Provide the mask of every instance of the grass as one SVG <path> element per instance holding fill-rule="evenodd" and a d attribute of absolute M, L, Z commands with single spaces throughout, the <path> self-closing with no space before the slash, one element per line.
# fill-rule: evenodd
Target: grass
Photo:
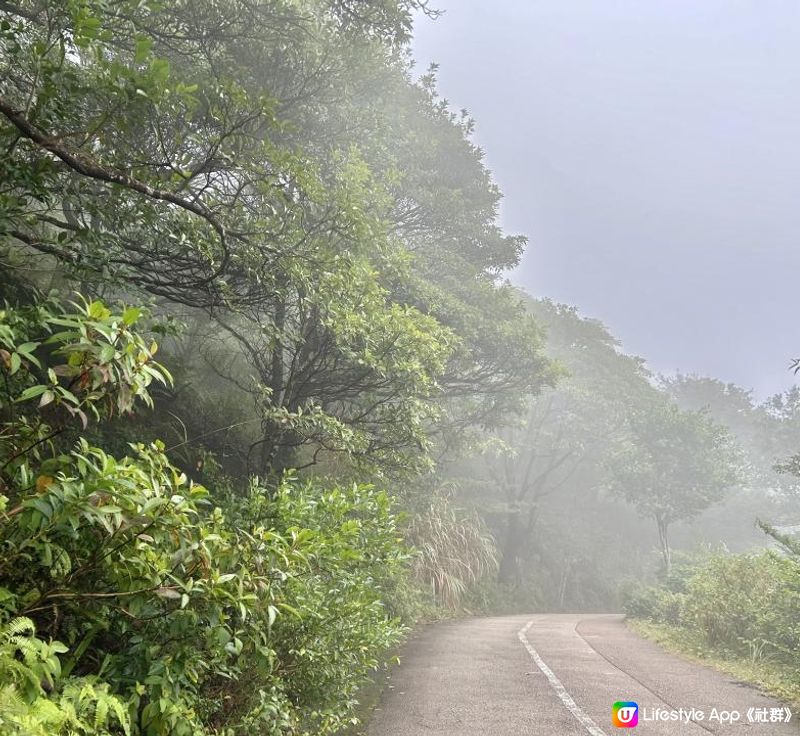
<path fill-rule="evenodd" d="M 668 651 L 679 654 L 695 662 L 710 666 L 735 678 L 740 681 L 753 685 L 763 692 L 785 702 L 795 710 L 800 710 L 800 679 L 797 668 L 765 656 L 743 657 L 711 650 L 701 640 L 685 630 L 664 624 L 636 619 L 628 619 L 628 625 L 638 634 L 658 644 Z"/>

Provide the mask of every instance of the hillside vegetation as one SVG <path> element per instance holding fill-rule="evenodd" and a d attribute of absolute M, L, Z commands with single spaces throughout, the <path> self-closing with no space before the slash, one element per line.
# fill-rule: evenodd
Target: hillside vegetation
<path fill-rule="evenodd" d="M 677 568 L 672 550 L 742 538 L 763 546 L 768 538 L 751 530 L 754 517 L 784 524 L 798 511 L 794 480 L 772 468 L 797 450 L 794 393 L 758 407 L 749 395 L 693 376 L 664 382 L 623 351 L 605 326 L 570 307 L 525 296 L 505 279 L 525 251 L 525 237 L 503 233 L 497 220 L 501 196 L 472 137 L 474 122 L 438 95 L 434 68 L 420 75 L 409 52 L 413 19 L 435 14 L 424 0 L 361 2 L 354 0 L 22 0 L 0 3 L 0 731 L 11 736 L 71 734 L 151 736 L 330 735 L 354 724 L 359 690 L 417 620 L 467 611 L 619 609 L 628 580 L 669 581 Z M 710 558 L 689 580 L 636 604 L 641 615 L 662 619 L 677 606 L 696 631 L 728 643 L 737 629 L 735 593 L 707 589 L 708 570 L 756 569 L 774 581 L 744 645 L 795 663 L 797 565 L 786 551 Z M 711 599 L 730 593 L 731 605 L 707 617 Z M 737 399 L 750 413 L 725 411 Z"/>

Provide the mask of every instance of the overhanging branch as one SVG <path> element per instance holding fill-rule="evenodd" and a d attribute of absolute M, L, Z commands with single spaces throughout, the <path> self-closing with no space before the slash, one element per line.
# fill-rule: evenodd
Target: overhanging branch
<path fill-rule="evenodd" d="M 154 200 L 164 201 L 170 203 L 203 219 L 213 228 L 219 238 L 223 256 L 219 267 L 199 284 L 209 283 L 222 274 L 227 268 L 229 257 L 226 231 L 219 219 L 204 205 L 196 201 L 189 200 L 167 190 L 158 189 L 136 179 L 125 172 L 105 167 L 84 154 L 72 152 L 63 144 L 42 132 L 23 115 L 4 99 L 0 96 L 0 111 L 14 126 L 23 137 L 28 139 L 41 148 L 56 156 L 75 172 L 92 179 L 120 186 Z"/>

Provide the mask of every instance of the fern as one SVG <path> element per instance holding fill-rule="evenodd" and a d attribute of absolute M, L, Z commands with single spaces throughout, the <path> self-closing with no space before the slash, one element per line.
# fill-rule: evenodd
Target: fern
<path fill-rule="evenodd" d="M 0 628 L 0 732 L 5 736 L 102 736 L 122 730 L 127 736 L 131 734 L 130 718 L 122 701 L 109 692 L 107 684 L 88 679 L 70 678 L 60 683 L 60 662 L 57 655 L 67 650 L 60 642 L 47 643 L 37 638 L 34 623 L 29 619 L 19 616 Z M 42 685 L 44 681 L 53 692 L 49 697 Z"/>

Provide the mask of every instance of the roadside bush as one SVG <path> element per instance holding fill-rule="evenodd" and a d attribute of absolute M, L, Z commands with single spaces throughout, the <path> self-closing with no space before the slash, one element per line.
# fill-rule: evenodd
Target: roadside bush
<path fill-rule="evenodd" d="M 800 669 L 797 654 L 800 649 L 800 565 L 798 560 L 775 551 L 760 551 L 743 554 L 717 553 L 694 567 L 680 584 L 681 590 L 672 590 L 668 585 L 648 588 L 627 598 L 626 611 L 630 616 L 669 625 L 680 629 L 705 648 L 729 657 L 746 657 L 755 660 L 768 656 Z"/>
<path fill-rule="evenodd" d="M 277 488 L 264 488 L 254 481 L 248 493 L 217 495 L 194 483 L 168 461 L 162 443 L 132 444 L 127 457 L 114 458 L 79 435 L 91 421 L 100 421 L 132 411 L 136 400 L 149 404 L 149 383 L 169 381 L 168 373 L 152 359 L 157 348 L 133 329 L 142 316 L 137 308 L 114 314 L 101 302 L 81 303 L 66 311 L 53 301 L 0 311 L 0 363 L 4 374 L 0 399 L 0 732 L 14 734 L 131 734 L 193 736 L 200 734 L 326 735 L 336 731 L 351 718 L 354 692 L 387 648 L 397 642 L 402 628 L 386 613 L 381 596 L 404 571 L 407 559 L 387 496 L 367 486 L 332 488 L 286 476 Z"/>
<path fill-rule="evenodd" d="M 245 659 L 239 678 L 223 684 L 223 697 L 231 700 L 233 712 L 242 711 L 241 733 L 284 733 L 272 727 L 273 711 L 266 689 L 255 701 L 241 682 L 270 681 L 291 699 L 291 733 L 315 735 L 333 734 L 348 725 L 356 705 L 355 695 L 372 671 L 381 665 L 381 655 L 400 642 L 403 629 L 399 621 L 389 616 L 384 602 L 397 579 L 406 576 L 408 559 L 387 494 L 366 486 L 327 488 L 287 476 L 273 496 L 254 483 L 246 503 L 232 512 L 231 525 L 243 531 L 245 539 L 256 539 L 262 534 L 277 535 L 285 546 L 270 575 L 275 607 L 251 622 L 253 638 L 266 629 L 273 667 L 267 679 Z"/>
<path fill-rule="evenodd" d="M 109 694 L 107 685 L 97 683 L 89 678 L 72 678 L 62 686 L 54 697 L 48 698 L 45 689 L 52 690 L 61 671 L 61 663 L 57 655 L 66 652 L 67 648 L 59 642 L 46 642 L 36 637 L 34 623 L 29 619 L 19 617 L 0 627 L 0 725 L 7 736 L 45 736 L 63 733 L 104 735 L 120 730 L 130 735 L 130 721 L 125 707 L 119 699 Z"/>
<path fill-rule="evenodd" d="M 625 601 L 625 611 L 631 617 L 675 625 L 681 624 L 685 602 L 685 594 L 658 587 L 646 587 L 630 591 Z"/>
<path fill-rule="evenodd" d="M 677 626 L 684 622 L 687 586 L 692 578 L 714 553 L 707 551 L 690 554 L 676 552 L 673 557 L 673 565 L 668 573 L 660 572 L 660 584 L 643 587 L 637 578 L 626 579 L 622 584 L 619 591 L 626 612 L 630 617 Z"/>
<path fill-rule="evenodd" d="M 746 655 L 757 656 L 768 653 L 787 660 L 797 656 L 800 645 L 800 566 L 795 561 L 771 551 L 736 555 L 719 555 L 714 557 L 689 580 L 684 613 L 686 624 L 702 635 L 708 646 Z"/>

